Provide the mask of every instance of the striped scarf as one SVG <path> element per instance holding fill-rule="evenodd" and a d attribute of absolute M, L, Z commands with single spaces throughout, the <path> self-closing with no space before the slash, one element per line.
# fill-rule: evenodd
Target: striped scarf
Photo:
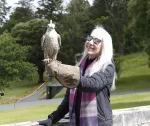
<path fill-rule="evenodd" d="M 96 93 L 94 92 L 92 93 L 82 92 L 81 102 L 80 111 L 80 126 L 98 126 L 97 109 Z M 75 109 L 76 99 L 77 91 L 75 87 L 74 89 L 70 89 L 70 93 L 69 108 L 69 115 L 70 121 L 69 126 L 76 126 L 76 124 Z M 85 72 L 84 76 L 88 76 L 89 71 L 91 67 L 96 61 L 95 59 L 87 68 Z M 85 64 L 87 58 L 85 58 L 81 63 L 80 65 L 81 75 L 83 71 L 83 68 Z"/>

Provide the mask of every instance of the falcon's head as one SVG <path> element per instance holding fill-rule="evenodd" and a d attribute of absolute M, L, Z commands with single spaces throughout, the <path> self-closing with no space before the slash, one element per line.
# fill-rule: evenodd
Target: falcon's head
<path fill-rule="evenodd" d="M 47 27 L 48 30 L 50 31 L 54 29 L 55 29 L 55 24 L 52 23 L 52 20 L 50 20 L 50 22 Z"/>

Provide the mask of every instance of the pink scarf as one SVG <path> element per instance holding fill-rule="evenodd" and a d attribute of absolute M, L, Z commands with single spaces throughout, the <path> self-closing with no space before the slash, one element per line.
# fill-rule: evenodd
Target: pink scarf
<path fill-rule="evenodd" d="M 96 92 L 89 92 L 91 93 L 86 92 L 82 92 L 81 102 L 80 111 L 80 126 L 98 126 L 97 107 L 96 94 Z M 77 91 L 76 93 L 76 88 L 72 89 L 70 89 L 70 93 L 69 108 L 69 113 L 70 121 L 69 126 L 76 126 L 75 108 L 76 101 L 76 97 Z M 87 59 L 87 56 L 81 63 L 80 65 L 81 73 L 82 74 L 85 63 Z M 86 75 L 88 75 L 87 71 L 91 68 L 91 66 L 95 64 L 96 60 L 94 60 L 87 68 L 85 72 Z"/>

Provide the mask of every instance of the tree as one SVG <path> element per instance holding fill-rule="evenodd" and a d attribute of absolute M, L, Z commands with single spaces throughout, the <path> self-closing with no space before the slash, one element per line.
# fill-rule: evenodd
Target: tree
<path fill-rule="evenodd" d="M 128 26 L 124 28 L 124 37 L 123 35 L 125 43 L 124 44 L 124 50 L 125 54 L 135 53 L 136 52 L 140 52 L 144 50 L 145 48 L 145 41 L 141 41 L 141 40 L 134 36 L 130 28 Z"/>
<path fill-rule="evenodd" d="M 124 37 L 126 33 L 125 34 L 125 30 L 128 24 L 128 18 L 127 5 L 129 0 L 119 0 L 121 1 L 116 0 L 112 1 L 113 0 L 105 0 L 106 8 L 106 10 L 109 14 L 109 22 L 111 23 L 112 31 L 111 29 L 112 36 L 114 40 L 115 43 L 114 44 L 117 54 L 118 53 L 122 55 L 125 53 L 124 50 L 126 42 L 125 41 Z"/>
<path fill-rule="evenodd" d="M 34 19 L 24 23 L 20 23 L 15 26 L 12 30 L 12 32 L 11 32 L 13 37 L 18 38 L 17 43 L 21 44 L 23 46 L 31 46 L 30 51 L 30 56 L 28 58 L 29 62 L 30 62 L 36 65 L 38 69 L 39 78 L 39 82 L 41 83 L 44 82 L 43 77 L 44 69 L 44 65 L 42 61 L 44 58 L 43 52 L 41 46 L 41 39 L 43 34 L 45 33 L 47 24 L 48 24 L 48 20 L 44 19 Z"/>
<path fill-rule="evenodd" d="M 38 6 L 37 11 L 36 13 L 39 18 L 44 18 L 49 20 L 53 19 L 51 20 L 58 21 L 58 17 L 60 16 L 60 13 L 62 13 L 62 0 L 39 0 L 38 5 L 39 3 L 39 8 Z"/>
<path fill-rule="evenodd" d="M 95 20 L 99 19 L 103 17 L 104 17 L 108 20 L 103 20 L 102 24 L 106 29 L 112 35 L 114 48 L 115 48 L 115 52 L 120 54 L 124 54 L 124 47 L 125 43 L 124 34 L 125 34 L 124 29 L 127 27 L 128 23 L 128 19 L 127 6 L 128 0 L 95 0 L 92 7 L 90 8 L 91 12 L 90 17 Z"/>
<path fill-rule="evenodd" d="M 150 23 L 149 25 L 150 19 L 149 21 L 150 17 L 150 10 L 149 6 L 150 8 L 149 0 L 141 1 L 143 0 L 139 0 L 133 1 L 135 0 L 130 0 L 128 6 L 128 11 L 130 15 L 131 21 L 130 25 L 129 25 L 132 30 L 132 31 L 136 37 L 142 38 L 149 37 L 150 37 L 149 32 L 150 34 Z"/>
<path fill-rule="evenodd" d="M 146 51 L 149 56 L 149 68 L 150 66 L 150 41 L 149 43 L 150 39 L 150 4 L 149 0 L 143 0 L 145 1 L 139 0 L 135 0 L 137 1 L 131 0 L 130 0 L 128 6 L 128 11 L 130 15 L 131 21 L 131 22 L 129 26 L 133 33 L 135 37 L 142 41 L 146 41 L 147 44 Z"/>
<path fill-rule="evenodd" d="M 35 73 L 36 69 L 36 67 L 32 64 L 28 62 L 26 62 L 26 59 L 28 55 L 28 51 L 29 47 L 25 46 L 23 47 L 16 43 L 16 39 L 13 38 L 9 33 L 5 32 L 0 36 L 0 90 L 4 90 L 3 89 L 10 86 L 9 83 L 10 81 L 15 80 L 32 79 L 32 75 Z"/>
<path fill-rule="evenodd" d="M 21 6 L 23 8 L 30 8 L 31 9 L 33 5 L 32 2 L 35 0 L 19 0 L 16 4 Z"/>
<path fill-rule="evenodd" d="M 60 24 L 64 24 L 59 26 L 61 32 L 62 42 L 62 46 L 60 52 L 58 56 L 58 59 L 67 64 L 71 64 L 74 65 L 75 63 L 75 56 L 77 53 L 81 53 L 81 52 L 83 49 L 84 44 L 85 40 L 86 29 L 85 22 L 89 21 L 88 14 L 89 3 L 87 1 L 83 0 L 72 0 L 68 6 L 66 12 L 63 17 L 64 17 Z"/>
<path fill-rule="evenodd" d="M 7 4 L 6 0 L 1 0 L 0 3 L 0 26 L 2 26 L 6 19 L 7 12 L 9 11 L 10 7 L 7 6 Z"/>
<path fill-rule="evenodd" d="M 126 32 L 127 31 L 126 28 L 128 24 L 128 19 L 127 6 L 128 0 L 94 0 L 94 2 L 92 6 L 90 8 L 90 19 L 93 19 L 93 21 L 90 20 L 91 24 L 99 24 L 103 25 L 106 30 L 111 34 L 113 42 L 114 52 L 114 61 L 117 67 L 116 66 L 116 71 L 119 76 L 120 74 L 120 70 L 121 64 L 120 55 L 122 55 L 124 54 L 125 44 L 126 46 L 126 41 L 125 37 L 127 37 Z"/>
<path fill-rule="evenodd" d="M 14 12 L 11 13 L 10 18 L 6 23 L 5 22 L 3 26 L 0 30 L 0 34 L 1 33 L 6 30 L 8 30 L 10 32 L 13 27 L 20 22 L 26 22 L 34 18 L 35 18 L 34 12 L 33 11 L 31 7 L 32 4 L 30 2 L 32 1 L 28 2 L 30 0 L 25 1 L 21 0 L 17 3 L 18 7 L 15 8 Z"/>
<path fill-rule="evenodd" d="M 94 19 L 94 20 L 103 16 L 109 16 L 109 14 L 106 10 L 106 7 L 105 0 L 95 0 L 93 3 L 93 4 L 90 9 L 91 14 L 90 15 L 91 18 Z"/>

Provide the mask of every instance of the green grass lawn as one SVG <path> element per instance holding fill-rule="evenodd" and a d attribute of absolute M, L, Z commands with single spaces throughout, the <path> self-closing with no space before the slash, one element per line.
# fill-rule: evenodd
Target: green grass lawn
<path fill-rule="evenodd" d="M 54 111 L 57 108 L 58 104 L 52 105 L 53 104 L 49 105 L 45 105 L 33 107 L 17 109 L 10 110 L 0 111 L 0 115 L 1 119 L 0 120 L 0 124 L 18 123 L 19 122 L 34 121 L 39 120 L 47 118 L 47 115 Z M 150 93 L 139 93 L 135 94 L 131 94 L 119 96 L 111 96 L 111 105 L 114 111 L 115 108 L 116 109 L 125 108 L 141 106 L 150 105 Z"/>
<path fill-rule="evenodd" d="M 25 108 L 17 109 L 2 111 L 0 111 L 0 125 L 3 124 L 7 124 L 21 122 L 30 121 L 34 121 L 42 119 L 46 119 L 48 114 L 55 110 L 56 110 L 56 109 L 58 105 L 43 105 L 45 106 L 40 106 Z"/>
<path fill-rule="evenodd" d="M 12 82 L 10 88 L 5 89 L 4 92 L 5 93 L 4 97 L 1 97 L 0 100 L 0 104 L 6 104 L 13 103 L 18 100 L 20 99 L 18 98 L 22 98 L 24 97 L 28 94 L 32 93 L 37 87 L 38 87 L 40 86 L 36 83 L 38 82 L 33 81 L 29 81 L 25 80 L 27 81 Z"/>
<path fill-rule="evenodd" d="M 149 95 L 150 97 L 150 92 L 146 93 L 139 93 L 131 94 L 116 96 L 111 96 L 111 104 L 113 109 L 129 108 L 132 107 L 143 106 L 150 105 L 150 99 Z"/>
<path fill-rule="evenodd" d="M 117 86 L 117 90 L 113 92 L 122 92 L 129 91 L 146 90 L 150 89 L 150 68 L 148 68 L 148 58 L 147 54 L 143 53 L 135 53 L 133 54 L 132 54 L 124 56 L 121 57 L 121 70 L 120 77 L 116 86 Z"/>

